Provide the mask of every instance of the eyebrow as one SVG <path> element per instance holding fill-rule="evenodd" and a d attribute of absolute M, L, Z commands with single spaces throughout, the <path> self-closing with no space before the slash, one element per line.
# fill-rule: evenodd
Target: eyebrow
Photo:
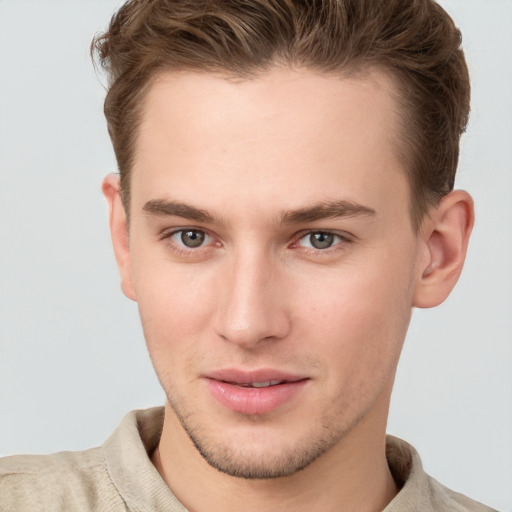
<path fill-rule="evenodd" d="M 193 221 L 207 223 L 213 223 L 216 221 L 215 217 L 205 210 L 183 203 L 170 200 L 160 200 L 151 200 L 145 203 L 142 211 L 147 214 L 158 216 L 176 216 L 188 219 Z"/>
<path fill-rule="evenodd" d="M 351 201 L 339 200 L 337 201 L 330 201 L 324 202 L 308 207 L 295 210 L 291 210 L 283 213 L 280 221 L 284 224 L 290 224 L 309 223 L 329 218 L 367 216 L 376 216 L 376 211 L 372 208 Z"/>
<path fill-rule="evenodd" d="M 323 202 L 307 207 L 294 210 L 288 210 L 281 213 L 280 224 L 292 224 L 309 223 L 329 218 L 364 216 L 376 216 L 376 211 L 371 208 L 352 201 L 340 200 Z M 198 208 L 188 204 L 171 200 L 154 199 L 145 203 L 142 211 L 146 214 L 165 217 L 166 216 L 175 216 L 185 218 L 196 222 L 224 224 L 221 220 L 217 218 L 206 210 Z"/>

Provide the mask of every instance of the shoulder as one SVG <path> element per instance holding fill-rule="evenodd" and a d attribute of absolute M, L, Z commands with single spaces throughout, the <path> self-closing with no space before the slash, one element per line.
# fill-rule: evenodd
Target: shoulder
<path fill-rule="evenodd" d="M 457 512 L 497 512 L 496 510 L 488 507 L 464 495 L 447 488 L 431 477 L 427 476 L 428 487 L 426 492 L 431 506 L 434 510 L 443 510 Z"/>
<path fill-rule="evenodd" d="M 386 453 L 389 467 L 397 483 L 402 488 L 395 498 L 383 512 L 410 512 L 414 511 L 429 512 L 497 512 L 497 511 L 454 491 L 449 489 L 438 482 L 424 471 L 419 455 L 413 447 L 404 441 L 392 436 L 387 436 Z"/>
<path fill-rule="evenodd" d="M 13 512 L 33 510 L 58 511 L 78 511 L 99 510 L 121 512 L 126 510 L 123 502 L 119 497 L 108 475 L 102 451 L 99 447 L 80 452 L 62 452 L 50 455 L 26 455 L 6 457 L 0 460 L 0 511 L 5 512 Z"/>

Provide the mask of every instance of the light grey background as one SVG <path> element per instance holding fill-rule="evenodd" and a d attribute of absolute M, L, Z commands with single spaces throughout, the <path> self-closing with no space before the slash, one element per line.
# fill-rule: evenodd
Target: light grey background
<path fill-rule="evenodd" d="M 135 306 L 122 296 L 109 240 L 106 209 L 100 190 L 101 177 L 116 169 L 102 114 L 103 89 L 88 59 L 88 45 L 93 34 L 105 26 L 118 0 L 0 0 L 0 456 L 22 452 L 44 453 L 66 449 L 81 449 L 102 443 L 128 410 L 164 403 L 163 397 L 147 356 Z M 428 471 L 445 484 L 503 511 L 512 511 L 512 4 L 510 0 L 443 0 L 444 5 L 462 29 L 473 82 L 473 110 L 470 128 L 464 139 L 458 186 L 469 190 L 476 200 L 477 222 L 465 271 L 456 290 L 447 302 L 436 310 L 416 311 L 398 373 L 388 430 L 412 442 L 419 450 Z"/>

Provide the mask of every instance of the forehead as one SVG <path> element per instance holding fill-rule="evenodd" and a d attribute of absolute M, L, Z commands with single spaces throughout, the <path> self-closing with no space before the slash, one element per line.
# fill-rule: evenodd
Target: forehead
<path fill-rule="evenodd" d="M 342 78 L 310 71 L 276 68 L 260 76 L 247 80 L 235 80 L 204 73 L 185 72 L 164 74 L 157 79 L 148 92 L 142 110 L 142 120 L 135 153 L 132 182 L 132 199 L 142 201 L 179 191 L 181 200 L 191 200 L 204 193 L 202 200 L 213 201 L 215 195 L 227 200 L 268 202 L 271 197 L 282 202 L 285 190 L 288 204 L 279 204 L 283 209 L 299 207 L 304 203 L 341 195 L 357 201 L 357 195 L 366 195 L 365 200 L 382 200 L 385 192 L 381 184 L 404 180 L 404 172 L 394 147 L 398 129 L 397 105 L 393 93 L 393 83 L 384 73 L 372 72 Z"/>

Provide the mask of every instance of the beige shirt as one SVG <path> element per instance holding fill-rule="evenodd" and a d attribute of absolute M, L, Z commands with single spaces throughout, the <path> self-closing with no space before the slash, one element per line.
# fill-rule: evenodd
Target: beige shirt
<path fill-rule="evenodd" d="M 16 456 L 0 459 L 0 512 L 83 512 L 87 511 L 110 512 L 186 512 L 185 508 L 170 491 L 151 462 L 149 456 L 157 445 L 163 424 L 163 407 L 129 413 L 108 440 L 100 447 L 81 452 L 63 452 L 51 455 L 33 456 Z M 493 510 L 441 485 L 423 471 L 419 456 L 411 446 L 389 435 L 387 445 L 388 462 L 397 482 L 404 482 L 401 491 L 383 512 L 464 512 L 489 512 Z"/>

